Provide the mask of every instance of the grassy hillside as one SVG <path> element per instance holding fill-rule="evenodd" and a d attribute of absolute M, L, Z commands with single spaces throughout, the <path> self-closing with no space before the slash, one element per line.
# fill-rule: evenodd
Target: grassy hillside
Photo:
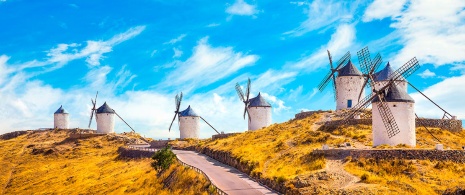
<path fill-rule="evenodd" d="M 253 173 L 261 174 L 262 177 L 272 178 L 291 179 L 298 175 L 306 174 L 314 170 L 322 169 L 325 165 L 324 158 L 311 155 L 311 151 L 317 148 L 321 148 L 322 144 L 325 143 L 333 145 L 337 145 L 343 143 L 345 139 L 332 137 L 329 133 L 318 131 L 314 131 L 319 127 L 313 123 L 319 120 L 320 115 L 315 115 L 302 120 L 294 120 L 280 124 L 275 124 L 262 130 L 245 132 L 225 139 L 221 139 L 205 143 L 204 146 L 217 150 L 230 151 L 235 156 L 255 165 Z"/>
<path fill-rule="evenodd" d="M 195 145 L 221 151 L 226 151 L 231 153 L 233 157 L 241 159 L 241 161 L 253 166 L 252 175 L 259 175 L 263 178 L 269 178 L 279 182 L 284 182 L 287 187 L 304 194 L 321 193 L 349 193 L 353 194 L 382 193 L 406 194 L 404 193 L 427 194 L 441 193 L 445 190 L 464 185 L 465 165 L 451 162 L 431 162 L 427 160 L 420 161 L 412 160 L 392 160 L 376 161 L 369 159 L 352 160 L 348 159 L 326 159 L 312 154 L 312 150 L 319 148 L 324 144 L 336 147 L 343 142 L 351 142 L 353 146 L 371 148 L 372 143 L 371 130 L 371 125 L 342 126 L 335 129 L 325 129 L 314 123 L 327 118 L 327 113 L 313 115 L 301 120 L 293 120 L 280 124 L 274 124 L 264 129 L 239 134 L 223 139 L 196 142 L 192 140 L 174 143 L 178 145 Z M 434 128 L 430 128 L 433 134 L 440 139 L 446 148 L 458 149 L 465 144 L 465 132 L 455 133 Z M 417 128 L 417 148 L 434 148 L 436 141 L 424 128 Z"/>
<path fill-rule="evenodd" d="M 68 132 L 63 130 L 51 131 L 29 133 L 10 140 L 0 140 L 0 194 L 31 194 L 35 193 L 44 194 L 164 194 L 207 194 L 208 182 L 202 176 L 191 170 L 175 164 L 167 171 L 157 177 L 157 173 L 150 165 L 151 159 L 132 160 L 119 158 L 116 150 L 125 143 L 123 139 L 113 136 L 103 136 L 86 139 L 67 139 Z"/>

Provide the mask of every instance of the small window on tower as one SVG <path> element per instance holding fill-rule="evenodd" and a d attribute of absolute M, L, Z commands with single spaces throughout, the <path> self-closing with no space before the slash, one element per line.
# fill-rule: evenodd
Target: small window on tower
<path fill-rule="evenodd" d="M 395 105 L 394 103 L 393 107 L 397 107 L 396 103 Z"/>
<path fill-rule="evenodd" d="M 352 106 L 352 100 L 350 99 L 348 100 L 347 101 L 347 108 L 351 108 Z"/>

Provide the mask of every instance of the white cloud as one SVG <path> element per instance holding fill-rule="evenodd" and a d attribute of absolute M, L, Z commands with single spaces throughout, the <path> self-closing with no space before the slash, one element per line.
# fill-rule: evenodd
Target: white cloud
<path fill-rule="evenodd" d="M 407 0 L 398 0 L 394 1 L 380 0 L 375 0 L 374 2 L 367 7 L 362 19 L 363 22 L 367 22 L 378 19 L 382 19 L 388 17 L 395 17 L 399 15 Z"/>
<path fill-rule="evenodd" d="M 170 41 L 163 43 L 166 44 L 174 44 L 183 40 L 187 35 L 186 34 L 183 34 L 179 35 L 179 36 L 175 38 L 170 40 Z"/>
<path fill-rule="evenodd" d="M 161 85 L 167 87 L 184 85 L 188 90 L 197 87 L 202 87 L 208 85 L 235 73 L 242 68 L 253 65 L 259 58 L 257 55 L 250 55 L 239 52 L 235 52 L 232 47 L 213 47 L 208 44 L 208 36 L 200 40 L 193 50 L 193 54 L 185 61 L 175 62 L 176 68 L 168 74 L 168 76 Z"/>
<path fill-rule="evenodd" d="M 174 51 L 173 58 L 178 58 L 182 56 L 183 52 L 180 50 L 176 48 L 173 48 L 173 53 Z"/>
<path fill-rule="evenodd" d="M 157 50 L 153 50 L 151 53 L 150 57 L 153 57 L 158 51 Z"/>
<path fill-rule="evenodd" d="M 277 113 L 281 112 L 283 110 L 288 110 L 291 108 L 284 105 L 285 103 L 284 101 L 279 99 L 275 96 L 265 93 L 261 93 L 261 94 L 272 106 L 274 112 Z"/>
<path fill-rule="evenodd" d="M 436 75 L 436 74 L 428 69 L 427 69 L 421 73 L 418 74 L 420 77 L 425 78 L 435 77 Z"/>
<path fill-rule="evenodd" d="M 401 11 L 389 16 L 387 15 L 379 16 L 379 18 L 386 17 L 390 17 L 393 22 L 391 25 L 400 37 L 398 43 L 404 46 L 391 61 L 393 66 L 400 66 L 416 55 L 421 64 L 430 63 L 438 66 L 465 61 L 465 56 L 461 54 L 465 51 L 465 1 L 455 0 L 445 3 L 439 3 L 433 0 L 411 0 Z M 370 10 L 365 11 L 370 13 Z"/>
<path fill-rule="evenodd" d="M 465 96 L 465 87 L 463 86 L 465 82 L 465 75 L 460 76 L 448 78 L 442 81 L 423 90 L 423 93 L 427 95 L 431 99 L 450 113 L 457 116 L 461 119 L 465 119 L 465 111 L 463 108 L 463 99 L 459 98 Z M 415 112 L 421 117 L 442 118 L 443 112 L 428 100 L 420 94 L 416 92 L 416 93 L 409 94 L 413 97 L 416 102 L 415 107 Z"/>
<path fill-rule="evenodd" d="M 219 23 L 211 23 L 206 26 L 207 27 L 216 27 L 222 25 Z"/>
<path fill-rule="evenodd" d="M 254 15 L 258 13 L 258 10 L 256 9 L 256 5 L 247 4 L 244 0 L 236 0 L 234 4 L 228 7 L 227 6 L 226 13 L 233 15 L 238 15 L 249 16 Z"/>
<path fill-rule="evenodd" d="M 284 33 L 285 35 L 300 36 L 306 33 L 326 27 L 333 25 L 337 25 L 351 22 L 356 9 L 358 5 L 358 1 L 351 2 L 353 1 L 342 2 L 318 0 L 314 0 L 311 4 L 297 3 L 299 5 L 308 5 L 308 9 L 305 9 L 304 12 L 308 17 L 305 21 L 300 24 L 300 26 L 290 31 Z"/>
<path fill-rule="evenodd" d="M 332 53 L 333 57 L 333 61 L 337 61 L 337 57 L 341 57 L 348 51 L 350 47 L 352 47 L 356 39 L 355 34 L 355 29 L 353 25 L 343 24 L 337 28 L 335 33 L 331 37 L 330 41 L 325 45 L 321 46 L 318 50 L 314 52 L 310 55 L 302 58 L 298 61 L 291 64 L 289 66 L 296 69 L 300 69 L 306 71 L 312 71 L 329 64 L 328 58 L 326 49 Z"/>
<path fill-rule="evenodd" d="M 105 57 L 103 55 L 112 51 L 112 47 L 132 38 L 140 34 L 145 28 L 145 26 L 136 26 L 138 27 L 131 28 L 125 32 L 115 35 L 111 39 L 104 41 L 92 41 L 90 40 L 86 42 L 86 46 L 84 48 L 80 49 L 81 44 L 74 43 L 68 44 L 58 44 L 58 46 L 48 51 L 47 55 L 49 58 L 45 64 L 58 64 L 58 68 L 70 61 L 78 59 L 85 58 L 87 63 L 92 66 L 96 66 L 100 65 L 100 61 Z"/>

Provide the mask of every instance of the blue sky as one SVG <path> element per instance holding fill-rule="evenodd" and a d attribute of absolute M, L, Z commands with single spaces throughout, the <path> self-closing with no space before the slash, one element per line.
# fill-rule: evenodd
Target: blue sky
<path fill-rule="evenodd" d="M 407 79 L 451 113 L 465 119 L 465 102 L 461 97 L 465 96 L 465 2 L 456 0 L 448 3 L 440 3 L 434 0 L 401 0 L 389 3 L 381 0 L 369 1 L 257 1 L 247 0 L 211 1 L 163 0 L 131 1 L 72 1 L 59 0 L 43 2 L 14 0 L 0 0 L 1 26 L 0 44 L 0 132 L 47 127 L 53 126 L 53 113 L 61 104 L 70 113 L 71 127 L 86 128 L 91 106 L 90 99 L 99 91 L 98 104 L 108 103 L 142 135 L 155 138 L 179 137 L 177 123 L 170 133 L 167 129 L 174 113 L 174 95 L 182 91 L 185 95 L 180 109 L 185 109 L 189 105 L 220 131 L 230 132 L 243 131 L 247 128 L 247 122 L 242 118 L 243 104 L 239 100 L 234 89 L 236 81 L 245 86 L 247 77 L 252 79 L 252 95 L 261 93 L 273 105 L 273 122 L 283 122 L 293 118 L 295 114 L 303 110 L 335 109 L 331 87 L 320 93 L 315 88 L 328 70 L 327 48 L 336 60 L 348 51 L 352 52 L 352 61 L 359 67 L 356 52 L 367 45 L 373 55 L 379 52 L 385 63 L 389 62 L 395 67 L 399 67 L 413 57 L 417 57 L 422 67 Z M 443 113 L 409 87 L 409 92 L 416 101 L 416 111 L 419 116 L 441 118 Z M 215 132 L 206 125 L 201 125 L 201 137 L 209 137 Z M 116 132 L 130 131 L 122 122 L 116 122 Z"/>

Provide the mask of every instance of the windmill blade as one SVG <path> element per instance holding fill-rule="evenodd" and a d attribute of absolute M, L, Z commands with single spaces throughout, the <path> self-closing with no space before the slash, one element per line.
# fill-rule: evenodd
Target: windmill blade
<path fill-rule="evenodd" d="M 345 118 L 343 119 L 347 125 L 347 121 L 353 119 L 354 116 L 359 112 L 360 112 L 365 109 L 370 105 L 372 100 L 376 97 L 376 94 L 374 93 L 369 93 L 371 94 L 367 96 L 363 99 L 356 105 L 345 114 L 341 117 Z"/>
<path fill-rule="evenodd" d="M 94 112 L 94 110 L 92 110 L 91 112 L 90 121 L 89 119 L 88 129 L 90 129 L 91 123 L 93 118 Z"/>
<path fill-rule="evenodd" d="M 377 54 L 373 59 L 370 71 L 371 75 L 372 74 L 377 71 L 377 70 L 382 63 L 383 61 L 381 56 L 378 52 Z"/>
<path fill-rule="evenodd" d="M 342 65 L 346 64 L 349 59 L 350 61 L 351 54 L 350 56 L 350 51 L 348 51 L 344 56 L 340 58 L 336 64 L 336 66 L 335 70 L 338 70 Z"/>
<path fill-rule="evenodd" d="M 220 134 L 212 125 L 207 122 L 204 118 L 200 116 L 200 118 L 214 130 L 218 133 L 216 134 Z"/>
<path fill-rule="evenodd" d="M 250 93 L 251 89 L 251 82 L 249 77 L 248 80 L 246 92 L 246 102 L 250 101 L 249 100 Z"/>
<path fill-rule="evenodd" d="M 236 83 L 236 84 L 235 88 L 237 93 L 239 97 L 242 102 L 245 102 L 244 95 L 240 86 L 239 83 Z"/>
<path fill-rule="evenodd" d="M 330 79 L 331 79 L 332 75 L 333 77 L 335 72 L 336 71 L 330 70 L 319 84 L 318 87 L 319 91 L 323 91 L 328 84 Z"/>
<path fill-rule="evenodd" d="M 175 113 L 174 117 L 169 127 L 169 132 L 171 128 L 174 121 L 175 120 L 178 113 Z"/>
<path fill-rule="evenodd" d="M 372 65 L 370 53 L 367 46 L 361 50 L 357 52 L 358 59 L 362 70 L 363 74 L 369 74 L 369 70 L 371 69 L 371 63 Z"/>
<path fill-rule="evenodd" d="M 246 103 L 244 110 L 244 115 L 243 113 L 244 120 L 246 115 L 246 114 L 248 110 L 247 108 L 247 104 Z"/>
<path fill-rule="evenodd" d="M 386 128 L 389 139 L 400 133 L 399 127 L 398 127 L 394 117 L 389 107 L 384 100 L 384 98 L 382 95 L 378 95 L 380 101 L 377 104 L 378 110 L 381 116 L 383 122 Z"/>
<path fill-rule="evenodd" d="M 122 117 L 114 110 L 113 110 L 116 115 L 129 127 L 132 131 L 133 132 L 135 133 L 135 131 Z"/>
<path fill-rule="evenodd" d="M 333 83 L 334 97 L 335 102 L 337 99 L 338 91 L 337 90 L 336 79 L 334 73 L 332 77 Z"/>
<path fill-rule="evenodd" d="M 175 97 L 175 108 L 177 111 L 179 104 L 179 97 L 177 94 Z"/>
<path fill-rule="evenodd" d="M 182 101 L 183 95 L 183 94 L 181 91 L 178 104 L 177 110 L 178 112 Z"/>
<path fill-rule="evenodd" d="M 96 93 L 94 104 L 94 110 L 95 108 L 95 104 L 97 103 L 98 91 Z"/>
<path fill-rule="evenodd" d="M 417 70 L 420 68 L 419 62 L 417 61 L 416 57 L 415 57 L 411 59 L 406 63 L 394 72 L 391 77 L 391 80 L 398 80 L 402 77 L 405 79 L 415 72 Z"/>
<path fill-rule="evenodd" d="M 418 89 L 412 84 L 409 82 L 407 82 L 408 84 L 422 95 L 431 102 L 445 113 L 445 115 L 448 115 L 451 119 L 452 117 L 452 115 L 444 109 L 441 107 L 427 96 L 422 92 Z"/>
<path fill-rule="evenodd" d="M 359 94 L 358 99 L 360 102 L 360 99 L 364 91 L 365 90 L 363 90 L 368 83 L 370 79 L 367 77 L 364 79 L 364 84 L 363 84 Z"/>

